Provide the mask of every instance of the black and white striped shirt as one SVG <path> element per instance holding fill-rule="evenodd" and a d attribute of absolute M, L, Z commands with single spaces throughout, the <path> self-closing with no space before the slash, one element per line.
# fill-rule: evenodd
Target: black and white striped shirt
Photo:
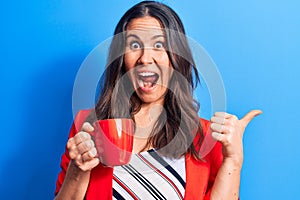
<path fill-rule="evenodd" d="M 184 198 L 185 186 L 185 157 L 178 159 L 171 159 L 161 156 L 154 149 L 137 154 L 133 154 L 130 163 L 126 165 L 114 167 L 113 180 L 113 199 L 117 200 L 128 199 L 140 199 L 145 200 L 158 199 L 156 200 L 165 199 L 170 199 L 175 200 Z"/>

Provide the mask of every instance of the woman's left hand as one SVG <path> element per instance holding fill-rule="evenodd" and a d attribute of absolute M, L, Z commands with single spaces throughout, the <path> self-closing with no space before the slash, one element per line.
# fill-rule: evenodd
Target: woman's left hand
<path fill-rule="evenodd" d="M 221 142 L 223 146 L 223 153 L 224 161 L 229 161 L 233 163 L 236 167 L 241 168 L 243 160 L 243 144 L 242 140 L 245 129 L 250 121 L 256 116 L 263 112 L 259 110 L 252 110 L 246 114 L 243 118 L 239 120 L 236 116 L 223 112 L 216 112 L 211 119 L 212 137 L 216 140 Z"/>

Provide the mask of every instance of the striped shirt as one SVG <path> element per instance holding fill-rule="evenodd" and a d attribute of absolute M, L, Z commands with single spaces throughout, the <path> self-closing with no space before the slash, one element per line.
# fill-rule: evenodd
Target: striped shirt
<path fill-rule="evenodd" d="M 175 200 L 184 198 L 185 186 L 185 157 L 178 159 L 171 159 L 161 156 L 153 149 L 148 151 L 132 155 L 130 163 L 126 165 L 114 167 L 113 178 L 113 199 L 117 200 L 128 199 L 140 199 L 145 200 L 158 199 L 156 200 L 165 199 L 170 199 Z"/>

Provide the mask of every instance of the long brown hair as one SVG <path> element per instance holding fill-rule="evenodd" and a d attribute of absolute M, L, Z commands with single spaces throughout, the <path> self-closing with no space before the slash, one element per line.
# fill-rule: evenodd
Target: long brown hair
<path fill-rule="evenodd" d="M 193 92 L 199 80 L 198 74 L 187 40 L 182 22 L 176 13 L 169 7 L 161 3 L 150 1 L 143 1 L 130 8 L 122 17 L 116 27 L 110 48 L 107 65 L 104 75 L 100 81 L 100 94 L 94 110 L 88 117 L 86 121 L 92 122 L 102 119 L 123 117 L 128 118 L 132 118 L 141 108 L 142 103 L 135 92 L 130 79 L 126 75 L 125 67 L 123 62 L 125 49 L 125 34 L 128 23 L 133 19 L 146 16 L 150 16 L 159 20 L 165 31 L 167 53 L 174 71 L 169 83 L 169 87 L 165 96 L 164 105 L 165 112 L 160 115 L 151 133 L 146 147 L 151 146 L 159 151 L 165 156 L 176 158 L 180 157 L 186 153 L 190 153 L 197 158 L 200 158 L 197 150 L 204 137 L 198 115 L 199 107 L 199 103 L 193 99 Z M 199 134 L 198 141 L 194 143 L 195 134 Z"/>

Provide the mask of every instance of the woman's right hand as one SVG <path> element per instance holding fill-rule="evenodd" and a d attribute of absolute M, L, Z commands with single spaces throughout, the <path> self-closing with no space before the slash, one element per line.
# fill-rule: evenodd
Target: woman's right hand
<path fill-rule="evenodd" d="M 89 171 L 91 170 L 99 164 L 99 158 L 95 157 L 97 156 L 97 151 L 95 147 L 95 145 L 91 137 L 90 133 L 94 130 L 93 126 L 89 123 L 85 122 L 82 127 L 81 131 L 77 133 L 74 137 L 70 138 L 67 143 L 67 148 L 69 152 L 69 155 L 72 161 L 77 167 L 83 171 Z"/>

